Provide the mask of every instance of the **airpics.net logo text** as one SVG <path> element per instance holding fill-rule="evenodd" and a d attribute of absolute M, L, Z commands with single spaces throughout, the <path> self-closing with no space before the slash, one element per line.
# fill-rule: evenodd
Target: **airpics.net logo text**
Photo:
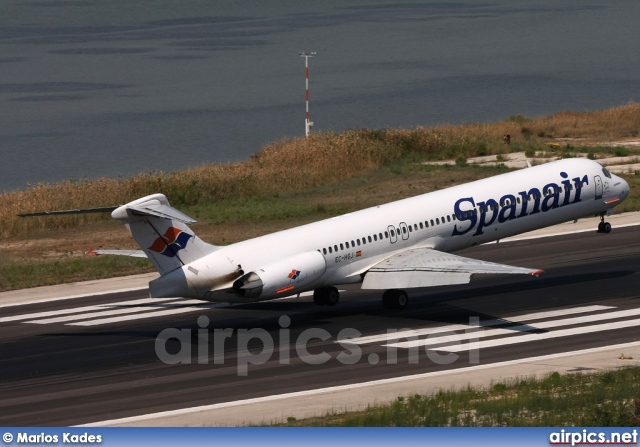
<path fill-rule="evenodd" d="M 628 431 L 614 431 L 609 433 L 602 431 L 596 431 L 592 429 L 572 430 L 567 430 L 563 429 L 556 432 L 552 432 L 549 436 L 549 445 L 569 445 L 573 446 L 580 445 L 638 445 L 638 433 L 636 429 Z"/>
<path fill-rule="evenodd" d="M 209 317 L 202 315 L 196 320 L 199 328 L 194 331 L 190 329 L 166 328 L 159 333 L 155 341 L 155 351 L 159 360 L 166 364 L 229 365 L 227 355 L 234 357 L 238 376 L 248 376 L 250 366 L 261 365 L 273 360 L 282 365 L 288 365 L 297 360 L 309 365 L 320 365 L 334 360 L 345 365 L 352 365 L 364 361 L 372 365 L 400 363 L 398 350 L 402 349 L 402 361 L 412 364 L 428 361 L 438 365 L 447 365 L 456 362 L 460 356 L 451 352 L 444 354 L 437 351 L 437 344 L 460 345 L 464 339 L 468 348 L 469 364 L 479 364 L 479 349 L 474 347 L 482 336 L 482 328 L 477 317 L 471 317 L 467 328 L 460 332 L 448 332 L 420 333 L 420 338 L 413 329 L 387 329 L 385 340 L 418 342 L 407 348 L 398 348 L 392 343 L 386 343 L 384 355 L 373 352 L 364 357 L 361 339 L 363 333 L 353 328 L 343 328 L 334 337 L 328 330 L 321 328 L 309 328 L 302 331 L 294 338 L 290 330 L 291 318 L 285 315 L 281 316 L 278 321 L 280 329 L 272 333 L 262 328 L 241 329 L 225 328 L 209 328 Z M 322 350 L 320 345 L 333 339 L 340 349 Z M 418 340 L 428 340 L 437 342 L 420 344 Z"/>

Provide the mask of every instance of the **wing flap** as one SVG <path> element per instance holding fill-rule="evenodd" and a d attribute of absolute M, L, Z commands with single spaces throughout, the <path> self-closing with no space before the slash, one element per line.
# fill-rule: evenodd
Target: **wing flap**
<path fill-rule="evenodd" d="M 484 274 L 519 274 L 540 275 L 541 270 L 512 266 L 453 255 L 428 248 L 419 248 L 405 251 L 390 257 L 372 267 L 366 274 L 362 285 L 362 289 L 381 289 L 427 287 L 468 283 L 473 275 Z"/>

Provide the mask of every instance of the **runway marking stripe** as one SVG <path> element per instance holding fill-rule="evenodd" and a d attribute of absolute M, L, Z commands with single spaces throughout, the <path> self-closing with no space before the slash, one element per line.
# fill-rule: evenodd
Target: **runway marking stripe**
<path fill-rule="evenodd" d="M 0 323 L 25 320 L 33 320 L 23 322 L 30 324 L 50 324 L 76 320 L 80 321 L 103 316 L 123 314 L 136 314 L 158 307 L 169 307 L 199 305 L 194 308 L 189 307 L 189 311 L 205 308 L 213 308 L 228 307 L 229 303 L 211 303 L 215 306 L 209 306 L 208 302 L 200 300 L 191 300 L 176 298 L 145 298 L 142 299 L 96 305 L 17 315 L 6 317 L 0 317 Z M 97 319 L 95 325 L 123 321 L 154 317 L 157 312 L 151 312 L 137 317 L 107 318 Z M 309 296 L 314 292 L 304 292 L 299 296 Z M 67 315 L 59 318 L 44 318 L 47 317 L 55 317 L 60 315 Z M 291 297 L 285 297 L 275 301 L 291 299 Z M 132 308 L 136 305 L 149 305 Z M 80 324 L 88 327 L 91 324 Z M 175 301 L 172 303 L 165 303 L 168 301 Z M 115 309 L 121 307 L 123 309 Z"/>
<path fill-rule="evenodd" d="M 128 307 L 119 309 L 107 310 L 103 310 L 96 312 L 86 313 L 78 315 L 77 314 L 38 320 L 27 321 L 24 323 L 39 324 L 48 324 L 66 322 L 70 321 L 88 319 L 111 315 L 120 315 L 134 313 L 138 313 L 153 310 L 154 307 L 161 308 L 184 306 L 201 303 L 203 301 L 195 300 L 184 300 L 186 301 L 181 301 L 166 303 L 161 303 L 144 306 Z"/>
<path fill-rule="evenodd" d="M 234 304 L 230 303 L 209 303 L 202 301 L 198 301 L 198 305 L 194 307 L 188 307 L 184 309 L 180 309 L 163 311 L 157 311 L 129 316 L 106 318 L 98 319 L 84 322 L 72 323 L 67 323 L 67 325 L 84 326 L 91 326 L 143 319 L 146 318 L 151 318 L 159 316 L 169 315 L 192 312 L 192 311 L 219 308 L 231 307 L 235 305 L 240 305 L 243 303 L 238 303 Z M 300 296 L 308 296 L 313 294 L 313 292 L 302 292 Z M 288 300 L 292 299 L 292 297 L 284 297 L 272 301 Z M 340 290 L 340 292 L 345 292 L 344 290 Z"/>
<path fill-rule="evenodd" d="M 141 304 L 148 304 L 164 302 L 174 300 L 177 298 L 164 298 L 160 299 L 154 298 L 145 298 L 141 299 L 121 302 L 111 303 L 105 303 L 105 304 L 63 309 L 52 311 L 48 311 L 32 313 L 0 318 L 0 322 L 7 322 L 46 317 L 60 315 L 93 311 L 101 309 L 104 309 L 115 306 L 127 306 Z"/>
<path fill-rule="evenodd" d="M 574 314 L 593 312 L 616 308 L 611 306 L 592 305 L 551 311 L 531 313 L 527 314 L 506 317 L 502 319 L 486 320 L 479 323 L 481 327 L 488 327 L 502 324 L 506 324 L 515 320 L 523 320 L 532 321 L 541 319 Z M 417 336 L 468 329 L 470 325 L 450 325 L 431 328 L 416 329 L 397 332 L 389 334 L 381 334 L 351 339 L 343 342 L 347 343 L 360 344 L 382 342 L 386 342 L 403 338 L 407 338 Z"/>
<path fill-rule="evenodd" d="M 597 325 L 561 330 L 539 334 L 531 334 L 514 337 L 501 338 L 479 342 L 474 342 L 461 345 L 438 348 L 435 350 L 447 352 L 460 352 L 469 350 L 495 347 L 544 340 L 569 336 L 587 333 L 592 333 L 625 328 L 632 327 L 640 325 L 640 319 L 620 321 Z"/>
<path fill-rule="evenodd" d="M 106 290 L 89 293 L 64 296 L 56 296 L 35 300 L 31 300 L 22 298 L 18 298 L 18 302 L 0 303 L 0 308 L 9 307 L 17 307 L 27 305 L 38 304 L 64 300 L 83 299 L 94 297 L 116 294 L 123 293 L 143 291 L 148 289 L 148 286 L 143 286 L 120 289 L 116 289 Z M 65 286 L 63 283 L 62 285 L 44 286 L 42 288 L 26 289 L 33 293 L 38 293 L 39 289 L 57 289 Z M 0 297 L 11 295 L 14 292 L 1 292 Z M 109 279 L 105 280 L 97 280 L 92 282 L 112 281 Z M 123 279 L 127 279 L 130 277 L 120 277 Z M 22 290 L 18 290 L 17 292 L 22 292 Z"/>
<path fill-rule="evenodd" d="M 519 338 L 523 336 L 522 333 L 528 334 L 539 329 L 545 329 L 564 326 L 568 326 L 606 320 L 636 316 L 640 315 L 640 309 L 633 309 L 614 312 L 556 320 L 544 321 L 531 326 L 527 324 L 515 326 L 508 328 L 501 328 L 481 331 L 477 330 L 453 336 L 450 341 L 454 342 L 509 334 Z M 441 340 L 448 337 L 437 337 L 433 338 L 429 338 L 389 344 L 383 346 L 409 349 L 407 348 L 422 346 L 430 346 L 445 343 L 450 340 Z M 585 326 L 581 332 L 589 332 L 592 326 Z M 449 347 L 438 348 L 435 350 L 445 350 Z M 473 329 L 475 326 L 467 326 L 467 329 Z M 497 340 L 505 340 L 505 338 L 501 338 Z"/>
<path fill-rule="evenodd" d="M 195 311 L 222 307 L 226 307 L 227 303 L 214 303 L 210 304 L 204 304 L 194 307 L 189 307 L 177 309 L 161 310 L 157 310 L 152 312 L 142 313 L 136 313 L 132 315 L 99 319 L 69 323 L 66 325 L 81 326 L 93 326 L 120 322 L 137 320 L 147 318 L 186 313 Z M 587 306 L 582 308 L 566 309 L 556 311 L 528 314 L 534 318 L 543 318 L 552 314 L 563 314 L 584 312 L 614 308 L 610 306 Z M 507 323 L 510 321 L 502 320 L 491 320 L 502 324 Z M 460 325 L 461 329 L 466 329 L 470 326 Z M 447 330 L 451 330 L 449 326 Z M 352 341 L 348 340 L 349 344 Z"/>
<path fill-rule="evenodd" d="M 176 309 L 162 310 L 127 316 L 97 319 L 72 323 L 67 323 L 67 325 L 78 326 L 92 326 L 112 323 L 124 321 L 129 321 L 147 318 L 185 313 L 221 307 L 227 307 L 226 303 L 213 303 L 211 304 L 203 304 L 196 307 L 189 307 Z"/>

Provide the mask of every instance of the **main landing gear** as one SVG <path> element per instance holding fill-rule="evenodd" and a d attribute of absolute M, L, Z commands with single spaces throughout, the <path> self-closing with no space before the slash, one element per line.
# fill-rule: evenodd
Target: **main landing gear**
<path fill-rule="evenodd" d="M 409 300 L 407 294 L 404 290 L 394 289 L 389 290 L 385 291 L 382 297 L 383 306 L 387 309 L 391 309 L 400 310 L 405 309 L 408 305 Z"/>
<path fill-rule="evenodd" d="M 605 222 L 604 219 L 605 214 L 601 212 L 600 217 L 601 221 L 598 225 L 598 233 L 610 233 L 612 228 L 610 223 L 609 222 Z"/>
<path fill-rule="evenodd" d="M 408 305 L 409 300 L 407 294 L 404 290 L 394 289 L 386 290 L 382 297 L 383 306 L 387 309 L 394 310 L 404 310 Z M 334 287 L 323 287 L 314 290 L 313 299 L 315 304 L 320 305 L 334 306 L 338 303 L 340 295 L 338 289 Z"/>
<path fill-rule="evenodd" d="M 339 300 L 340 295 L 338 289 L 334 287 L 323 287 L 314 290 L 313 297 L 314 302 L 318 305 L 324 305 L 333 306 L 337 304 Z"/>

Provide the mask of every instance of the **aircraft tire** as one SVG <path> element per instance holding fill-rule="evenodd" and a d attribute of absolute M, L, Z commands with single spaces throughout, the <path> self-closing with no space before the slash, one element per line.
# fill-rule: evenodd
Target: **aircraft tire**
<path fill-rule="evenodd" d="M 339 300 L 340 296 L 338 289 L 334 287 L 326 287 L 325 290 L 324 304 L 328 306 L 333 306 L 337 304 Z"/>
<path fill-rule="evenodd" d="M 406 292 L 402 290 L 395 289 L 391 289 L 384 292 L 382 299 L 383 303 L 383 306 L 387 309 L 401 310 L 406 308 L 408 305 L 408 296 Z"/>
<path fill-rule="evenodd" d="M 602 231 L 605 233 L 610 233 L 612 228 L 610 223 L 608 222 L 604 222 L 602 227 Z"/>
<path fill-rule="evenodd" d="M 385 309 L 389 309 L 390 310 L 394 309 L 393 302 L 391 296 L 391 292 L 392 294 L 393 290 L 388 290 L 383 293 L 382 300 L 383 305 Z"/>
<path fill-rule="evenodd" d="M 325 288 L 314 289 L 313 297 L 314 303 L 321 306 L 325 304 L 326 300 L 325 299 Z"/>
<path fill-rule="evenodd" d="M 408 305 L 409 300 L 408 297 L 407 293 L 403 290 L 395 290 L 393 295 L 393 299 L 395 308 L 401 310 L 405 309 Z"/>

